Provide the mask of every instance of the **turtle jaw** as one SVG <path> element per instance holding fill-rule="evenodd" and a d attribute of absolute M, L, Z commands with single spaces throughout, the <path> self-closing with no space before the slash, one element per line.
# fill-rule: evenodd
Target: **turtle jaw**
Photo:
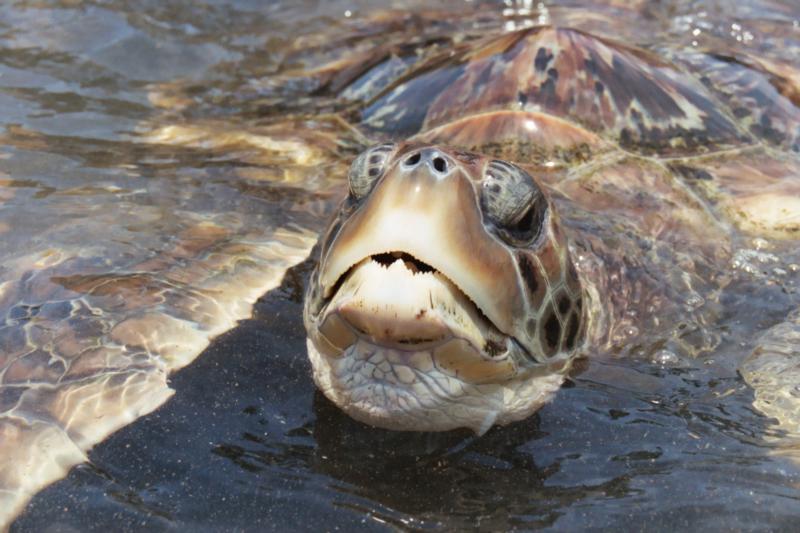
<path fill-rule="evenodd" d="M 503 425 L 527 418 L 549 401 L 563 382 L 563 374 L 552 372 L 537 377 L 512 379 L 504 383 L 487 383 L 478 385 L 466 382 L 436 367 L 430 351 L 404 351 L 381 347 L 362 341 L 350 346 L 341 357 L 331 357 L 320 352 L 311 337 L 306 341 L 315 383 L 327 398 L 354 419 L 373 426 L 397 431 L 446 431 L 466 427 L 481 436 L 495 424 Z"/>
<path fill-rule="evenodd" d="M 340 357 L 360 341 L 376 349 L 394 350 L 400 353 L 430 352 L 437 366 L 464 380 L 478 384 L 510 379 L 518 373 L 521 361 L 525 359 L 524 349 L 510 336 L 501 332 L 481 311 L 446 275 L 402 252 L 367 257 L 349 270 L 335 285 L 335 290 L 317 316 L 306 315 L 309 335 L 327 356 Z"/>
<path fill-rule="evenodd" d="M 502 424 L 527 417 L 546 402 L 562 381 L 562 375 L 547 368 L 532 379 L 532 369 L 525 363 L 531 358 L 514 338 L 500 332 L 459 288 L 442 273 L 400 252 L 367 257 L 349 270 L 336 284 L 332 294 L 316 315 L 306 306 L 306 326 L 309 333 L 308 348 L 316 383 L 326 396 L 355 419 L 380 427 L 398 430 L 439 431 L 468 427 L 480 434 L 496 423 Z M 524 394 L 512 393 L 517 388 L 525 388 Z"/>

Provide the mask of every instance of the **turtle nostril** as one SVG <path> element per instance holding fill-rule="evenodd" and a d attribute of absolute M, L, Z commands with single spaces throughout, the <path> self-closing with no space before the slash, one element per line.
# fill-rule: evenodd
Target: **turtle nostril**
<path fill-rule="evenodd" d="M 420 161 L 421 157 L 420 153 L 418 152 L 414 154 L 413 154 L 406 159 L 404 163 L 406 164 L 404 165 L 411 167 L 416 165 Z"/>
<path fill-rule="evenodd" d="M 447 164 L 446 160 L 441 157 L 435 157 L 432 162 L 434 169 L 438 172 L 442 173 L 446 172 L 447 168 Z"/>

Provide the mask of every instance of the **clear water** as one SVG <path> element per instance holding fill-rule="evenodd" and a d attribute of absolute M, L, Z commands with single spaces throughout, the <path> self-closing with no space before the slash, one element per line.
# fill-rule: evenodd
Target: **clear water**
<path fill-rule="evenodd" d="M 216 339 L 193 364 L 174 374 L 169 384 L 177 393 L 165 406 L 122 429 L 89 452 L 89 461 L 34 497 L 12 527 L 13 531 L 169 530 L 532 529 L 795 529 L 800 511 L 800 446 L 753 406 L 753 393 L 735 370 L 750 351 L 756 333 L 779 322 L 798 305 L 797 276 L 790 272 L 774 284 L 756 276 L 740 279 L 725 299 L 726 314 L 717 331 L 724 341 L 715 352 L 696 360 L 605 359 L 584 362 L 555 400 L 530 419 L 476 438 L 466 433 L 419 435 L 375 431 L 347 419 L 314 391 L 306 356 L 300 302 L 308 264 L 293 269 L 280 287 L 258 301 L 254 316 Z M 256 150 L 233 143 L 231 150 L 155 142 L 150 132 L 178 123 L 226 124 L 229 129 L 254 127 L 277 108 L 269 103 L 271 77 L 292 67 L 290 49 L 298 35 L 312 42 L 317 33 L 349 24 L 383 7 L 379 2 L 137 1 L 30 1 L 6 2 L 0 14 L 0 283 L 16 279 L 34 263 L 67 256 L 70 273 L 79 274 L 142 262 L 170 248 L 175 234 L 210 221 L 244 243 L 265 241 L 287 224 L 318 232 L 330 210 L 334 187 L 324 167 L 287 176 L 275 160 L 260 159 Z M 696 29 L 756 47 L 758 34 L 773 25 L 796 42 L 800 15 L 791 3 L 739 2 L 735 11 L 725 2 L 654 3 L 628 38 L 644 46 L 657 47 L 660 39 L 694 39 Z M 538 21 L 543 12 L 530 2 L 496 2 L 485 7 L 487 29 Z M 184 113 L 169 96 L 172 85 L 197 99 Z M 442 1 L 443 17 L 475 4 Z M 14 347 L 10 328 L 0 338 L 4 351 Z M 40 285 L 29 285 L 19 298 L 31 298 Z M 403 10 L 414 2 L 386 2 Z M 563 11 L 593 9 L 567 4 Z M 791 250 L 780 254 L 796 262 Z"/>
<path fill-rule="evenodd" d="M 35 497 L 14 529 L 37 531 L 53 526 L 83 530 L 327 530 L 448 529 L 477 528 L 485 530 L 552 528 L 563 530 L 602 528 L 673 530 L 679 528 L 710 530 L 794 529 L 800 504 L 800 465 L 772 455 L 776 449 L 765 440 L 772 432 L 770 421 L 751 408 L 752 394 L 735 372 L 707 360 L 669 368 L 639 361 L 593 362 L 533 418 L 509 427 L 494 429 L 479 440 L 465 432 L 442 435 L 382 432 L 351 421 L 314 390 L 305 356 L 298 283 L 307 267 L 294 270 L 288 282 L 259 302 L 255 316 L 219 339 L 193 365 L 177 373 L 171 383 L 177 393 L 166 406 L 115 434 L 91 453 L 91 464 L 78 467 L 65 479 Z"/>

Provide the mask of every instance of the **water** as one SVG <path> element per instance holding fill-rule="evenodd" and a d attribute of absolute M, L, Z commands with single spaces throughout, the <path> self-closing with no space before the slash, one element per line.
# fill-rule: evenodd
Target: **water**
<path fill-rule="evenodd" d="M 48 527 L 87 529 L 309 530 L 479 528 L 491 530 L 553 526 L 560 529 L 609 528 L 665 529 L 699 527 L 715 530 L 771 528 L 793 530 L 798 510 L 800 470 L 795 463 L 771 456 L 770 421 L 751 408 L 752 393 L 735 373 L 707 361 L 668 367 L 655 363 L 604 362 L 588 365 L 555 400 L 530 419 L 476 439 L 465 432 L 443 435 L 391 433 L 373 430 L 348 419 L 314 391 L 306 358 L 296 277 L 304 275 L 301 267 L 288 283 L 259 302 L 255 316 L 223 336 L 191 366 L 176 374 L 171 384 L 178 392 L 165 407 L 119 432 L 91 452 L 91 464 L 75 468 L 68 477 L 37 496 L 14 527 L 20 530 L 44 530 Z"/>
<path fill-rule="evenodd" d="M 129 368 L 133 359 L 145 381 L 139 396 L 109 395 L 131 419 L 154 409 L 169 396 L 164 372 L 182 367 L 217 334 L 227 330 L 168 382 L 175 394 L 165 405 L 111 435 L 64 479 L 35 495 L 11 528 L 15 531 L 222 529 L 244 530 L 613 528 L 793 529 L 800 511 L 798 440 L 753 407 L 754 394 L 736 370 L 753 346 L 755 334 L 782 321 L 798 304 L 794 251 L 777 248 L 765 282 L 757 244 L 740 242 L 742 272 L 723 302 L 726 314 L 715 331 L 723 340 L 714 352 L 696 360 L 671 353 L 585 361 L 552 403 L 528 420 L 476 439 L 468 434 L 414 435 L 369 430 L 345 417 L 314 391 L 305 351 L 300 299 L 309 264 L 298 266 L 281 282 L 282 271 L 305 256 L 341 193 L 342 160 L 353 153 L 359 141 L 344 125 L 323 116 L 341 104 L 323 97 L 301 97 L 314 87 L 282 85 L 285 75 L 306 62 L 321 62 L 344 46 L 370 51 L 370 24 L 358 22 L 383 7 L 376 2 L 198 2 L 117 1 L 63 2 L 18 1 L 0 7 L 0 303 L 7 321 L 0 329 L 0 355 L 31 349 L 29 368 L 45 369 L 32 381 L 24 369 L 5 373 L 0 413 L 36 399 L 37 384 L 71 372 L 67 361 L 135 312 L 148 311 L 152 335 L 138 354 L 103 352 L 101 361 L 110 368 Z M 647 6 L 625 39 L 657 50 L 660 43 L 731 39 L 758 54 L 766 32 L 796 43 L 799 16 L 790 3 L 750 2 L 733 8 L 719 2 L 689 2 Z M 471 35 L 559 19 L 614 34 L 607 21 L 588 9 L 500 1 L 487 6 Z M 295 111 L 338 139 L 306 159 L 286 147 L 299 140 L 270 126 L 269 117 Z M 475 8 L 472 3 L 449 2 L 441 14 L 424 20 L 417 33 L 433 39 L 448 35 L 448 14 Z M 97 428 L 96 406 L 87 406 L 74 422 L 88 442 L 100 441 L 123 422 Z M 182 351 L 162 360 L 163 344 L 180 330 Z M 105 367 L 86 357 L 82 377 Z M 340 40 L 320 40 L 316 34 L 341 28 Z M 787 51 L 770 49 L 771 56 L 797 62 Z M 250 319 L 247 303 L 265 292 Z M 67 416 L 55 407 L 47 413 L 62 423 Z M 52 405 L 68 404 L 70 388 Z M 414 2 L 387 3 L 404 10 Z"/>

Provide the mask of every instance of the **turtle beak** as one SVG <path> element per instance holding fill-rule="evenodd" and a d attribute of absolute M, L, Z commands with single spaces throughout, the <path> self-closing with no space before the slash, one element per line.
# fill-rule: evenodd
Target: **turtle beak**
<path fill-rule="evenodd" d="M 400 151 L 388 165 L 386 174 L 360 209 L 353 214 L 324 253 L 320 266 L 319 279 L 324 297 L 329 298 L 351 268 L 372 257 L 380 262 L 382 257 L 404 254 L 406 264 L 413 268 L 429 269 L 439 273 L 462 292 L 499 331 L 507 335 L 513 330 L 513 317 L 524 315 L 524 305 L 517 282 L 516 264 L 509 250 L 489 234 L 483 226 L 479 205 L 470 175 L 455 158 L 439 148 L 428 147 Z"/>

